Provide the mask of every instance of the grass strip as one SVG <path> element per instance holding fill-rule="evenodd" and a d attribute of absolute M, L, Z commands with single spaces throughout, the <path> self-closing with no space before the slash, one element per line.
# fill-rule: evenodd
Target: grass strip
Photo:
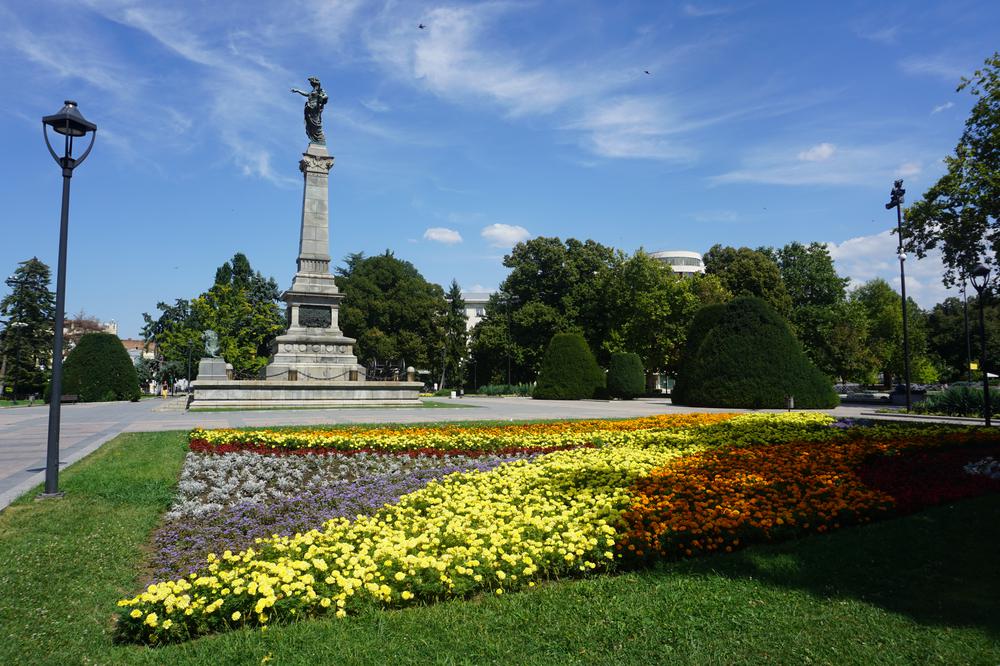
<path fill-rule="evenodd" d="M 530 592 L 388 612 L 374 612 L 344 620 L 316 620 L 262 631 L 237 631 L 159 649 L 112 645 L 108 628 L 116 600 L 134 589 L 145 540 L 170 500 L 187 443 L 181 433 L 122 435 L 62 474 L 66 499 L 41 503 L 23 498 L 0 515 L 0 659 L 4 663 L 89 663 L 258 664 L 267 656 L 272 664 L 357 663 L 762 663 L 997 663 L 1000 659 L 1000 620 L 994 606 L 1000 592 L 1000 572 L 995 565 L 1000 551 L 1000 495 L 983 497 L 860 528 L 718 556 L 667 564 L 645 571 L 542 586 Z"/>

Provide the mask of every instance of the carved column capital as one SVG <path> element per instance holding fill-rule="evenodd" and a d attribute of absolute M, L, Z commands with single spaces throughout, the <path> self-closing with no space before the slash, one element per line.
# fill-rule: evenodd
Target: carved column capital
<path fill-rule="evenodd" d="M 300 170 L 305 174 L 307 173 L 328 174 L 334 163 L 334 157 L 330 156 L 322 156 L 305 153 L 300 161 L 299 166 Z"/>

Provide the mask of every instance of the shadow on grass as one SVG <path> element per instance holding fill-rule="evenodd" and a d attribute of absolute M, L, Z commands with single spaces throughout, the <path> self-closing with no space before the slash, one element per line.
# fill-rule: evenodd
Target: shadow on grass
<path fill-rule="evenodd" d="M 819 599 L 853 599 L 908 617 L 922 624 L 949 627 L 979 627 L 1000 638 L 1000 516 L 1000 495 L 995 494 L 937 507 L 908 517 L 773 545 L 759 546 L 733 554 L 658 566 L 658 571 L 722 576 L 734 580 L 756 580 L 776 587 L 802 590 Z"/>

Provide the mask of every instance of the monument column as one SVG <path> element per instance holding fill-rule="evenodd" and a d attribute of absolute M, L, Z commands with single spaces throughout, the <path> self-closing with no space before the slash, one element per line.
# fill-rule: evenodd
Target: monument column
<path fill-rule="evenodd" d="M 334 157 L 330 156 L 325 146 L 310 143 L 298 166 L 304 177 L 304 184 L 299 253 L 297 261 L 297 273 L 329 274 L 329 225 L 328 184 L 329 172 L 334 163 Z"/>

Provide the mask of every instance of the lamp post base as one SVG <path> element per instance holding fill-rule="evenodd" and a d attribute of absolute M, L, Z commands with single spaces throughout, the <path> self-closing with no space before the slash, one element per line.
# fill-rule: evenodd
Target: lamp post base
<path fill-rule="evenodd" d="M 65 492 L 59 491 L 60 492 L 48 493 L 43 492 L 36 495 L 35 500 L 38 501 L 42 501 L 55 499 L 59 499 L 64 498 Z"/>

